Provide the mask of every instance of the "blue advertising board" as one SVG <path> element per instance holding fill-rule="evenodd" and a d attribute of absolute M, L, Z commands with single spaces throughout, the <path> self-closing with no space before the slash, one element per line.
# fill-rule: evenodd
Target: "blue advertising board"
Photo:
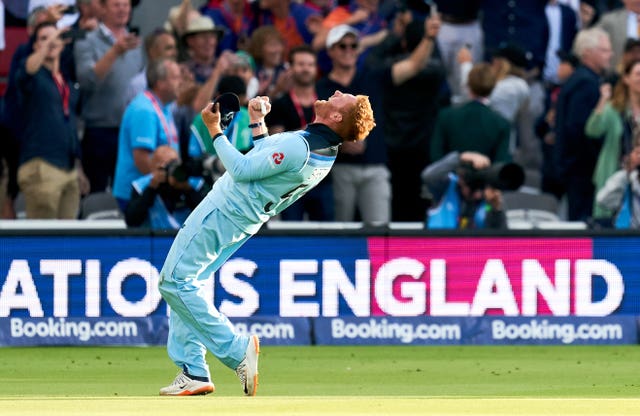
<path fill-rule="evenodd" d="M 514 342 L 537 343 L 536 339 L 509 338 L 510 331 L 527 331 L 528 319 L 536 319 L 531 328 L 539 333 L 559 319 L 616 317 L 634 320 L 640 313 L 640 262 L 636 261 L 640 237 L 519 237 L 339 236 L 258 236 L 250 240 L 211 277 L 208 289 L 214 305 L 233 320 L 251 319 L 296 322 L 294 339 L 273 337 L 272 343 L 310 343 L 313 338 L 333 343 L 356 342 L 348 337 L 337 340 L 329 337 L 332 319 L 387 319 L 387 324 L 395 319 L 466 319 L 460 328 L 468 328 L 473 319 L 483 318 L 485 333 L 506 328 L 502 339 L 477 336 L 468 342 Z M 166 323 L 167 308 L 157 289 L 159 273 L 173 236 L 126 235 L 89 235 L 61 236 L 16 235 L 0 237 L 0 346 L 46 341 L 37 336 L 7 337 L 11 330 L 26 333 L 60 331 L 62 318 L 71 332 L 74 323 L 86 322 L 95 333 L 130 322 L 159 334 Z M 125 344 L 153 344 L 161 342 L 141 329 L 136 336 L 125 337 Z M 120 338 L 108 335 L 90 337 L 93 343 L 114 342 Z M 638 340 L 625 329 L 623 337 L 611 342 L 634 342 Z M 468 336 L 463 334 L 454 343 L 464 343 Z M 566 321 L 567 325 L 582 325 L 581 321 Z M 61 335 L 50 342 L 66 342 Z M 423 343 L 418 336 L 411 343 Z M 572 343 L 583 342 L 579 336 Z"/>

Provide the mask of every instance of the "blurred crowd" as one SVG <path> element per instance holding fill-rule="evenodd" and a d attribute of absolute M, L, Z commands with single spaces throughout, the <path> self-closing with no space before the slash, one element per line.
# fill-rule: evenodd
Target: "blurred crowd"
<path fill-rule="evenodd" d="M 177 1 L 149 34 L 131 25 L 132 9 L 152 0 L 30 0 L 25 22 L 11 15 L 15 1 L 3 0 L 6 26 L 25 24 L 28 40 L 11 52 L 2 105 L 0 153 L 6 190 L 2 218 L 16 218 L 16 198 L 23 198 L 26 218 L 78 219 L 82 202 L 94 194 L 110 194 L 128 225 L 176 229 L 223 172 L 199 113 L 207 103 L 226 92 L 239 95 L 241 107 L 227 124 L 226 135 L 242 153 L 253 148 L 246 104 L 255 95 L 269 95 L 273 109 L 266 119 L 270 133 L 303 128 L 314 119 L 314 101 L 330 97 L 335 90 L 370 96 L 377 125 L 364 143 L 344 143 L 330 177 L 282 214 L 282 220 L 359 221 L 376 225 L 394 222 L 422 222 L 434 228 L 441 219 L 446 228 L 505 228 L 502 190 L 490 183 L 473 183 L 468 170 L 482 171 L 494 165 L 514 162 L 523 169 L 535 193 L 550 194 L 566 206 L 562 219 L 584 222 L 594 227 L 640 228 L 640 0 L 243 0 Z"/>

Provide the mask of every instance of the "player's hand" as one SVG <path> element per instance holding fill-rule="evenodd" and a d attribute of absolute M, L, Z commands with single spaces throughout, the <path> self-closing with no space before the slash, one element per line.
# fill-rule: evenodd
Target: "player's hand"
<path fill-rule="evenodd" d="M 271 105 L 270 100 L 268 96 L 258 96 L 251 99 L 248 104 L 248 108 L 250 119 L 250 123 L 254 123 L 263 121 L 266 114 L 268 114 L 271 110 Z"/>
<path fill-rule="evenodd" d="M 221 115 L 219 109 L 219 104 L 210 102 L 201 112 L 201 114 L 203 121 L 207 128 L 211 137 L 215 137 L 218 133 L 223 133 L 220 125 Z"/>

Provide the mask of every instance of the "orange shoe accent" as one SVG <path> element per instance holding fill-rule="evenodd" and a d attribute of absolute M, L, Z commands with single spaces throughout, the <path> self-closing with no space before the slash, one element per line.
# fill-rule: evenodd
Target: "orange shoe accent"
<path fill-rule="evenodd" d="M 204 395 L 212 393 L 216 390 L 213 386 L 205 386 L 201 388 L 194 391 L 185 390 L 185 391 L 180 393 L 178 396 L 185 396 L 200 395 Z"/>
<path fill-rule="evenodd" d="M 258 359 L 260 352 L 260 344 L 259 339 L 257 336 L 253 336 L 252 338 L 254 342 L 254 344 L 256 351 L 256 360 Z M 254 388 L 252 393 L 251 396 L 255 396 L 257 392 L 259 383 L 258 384 L 258 379 L 259 371 L 257 371 L 254 377 Z"/>

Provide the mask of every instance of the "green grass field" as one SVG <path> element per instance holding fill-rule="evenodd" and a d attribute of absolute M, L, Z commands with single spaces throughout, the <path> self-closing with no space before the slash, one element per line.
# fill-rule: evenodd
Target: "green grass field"
<path fill-rule="evenodd" d="M 0 415 L 219 415 L 223 414 L 298 415 L 436 415 L 640 415 L 640 346 L 599 346 L 517 347 L 495 346 L 399 347 L 267 347 L 260 354 L 260 387 L 256 398 L 243 397 L 235 373 L 209 356 L 216 392 L 211 396 L 176 398 L 158 397 L 158 388 L 172 381 L 177 370 L 160 347 L 138 348 L 113 347 L 109 348 L 0 348 Z"/>

